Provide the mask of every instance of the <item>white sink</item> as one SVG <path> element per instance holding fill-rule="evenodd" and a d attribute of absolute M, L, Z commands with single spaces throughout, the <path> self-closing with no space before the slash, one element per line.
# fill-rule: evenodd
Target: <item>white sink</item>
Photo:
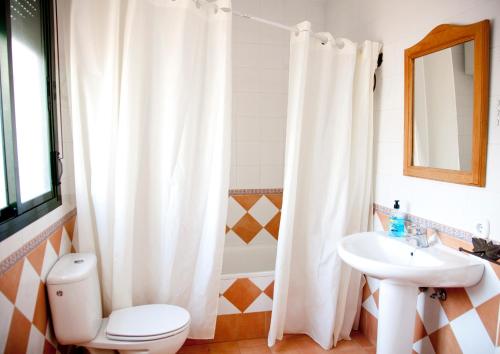
<path fill-rule="evenodd" d="M 381 280 L 380 285 L 377 354 L 403 354 L 412 352 L 412 347 L 418 287 L 467 287 L 477 284 L 480 280 L 484 271 L 484 265 L 476 257 L 461 253 L 445 246 L 437 244 L 427 248 L 416 248 L 405 241 L 405 237 L 397 238 L 374 232 L 367 232 L 346 236 L 339 244 L 339 254 L 343 261 L 358 270 L 370 276 Z"/>
<path fill-rule="evenodd" d="M 404 237 L 400 239 L 375 232 L 368 232 L 347 236 L 341 242 L 339 248 L 339 255 L 346 263 L 368 275 L 382 280 L 387 279 L 420 287 L 468 287 L 476 284 L 480 281 L 485 267 L 477 258 L 470 255 L 461 253 L 450 248 L 439 244 L 426 248 L 416 248 L 404 241 Z"/>

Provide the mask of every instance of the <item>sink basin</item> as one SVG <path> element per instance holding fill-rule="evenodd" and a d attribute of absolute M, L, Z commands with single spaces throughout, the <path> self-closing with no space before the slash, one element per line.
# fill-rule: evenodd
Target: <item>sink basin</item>
<path fill-rule="evenodd" d="M 445 246 L 437 244 L 427 248 L 417 248 L 406 242 L 404 238 L 398 238 L 387 236 L 383 233 L 371 232 L 352 234 L 342 239 L 339 246 L 339 254 L 343 261 L 352 267 L 372 277 L 380 279 L 377 348 L 377 354 L 403 354 L 412 352 L 417 297 L 419 292 L 419 287 L 467 287 L 475 285 L 480 281 L 484 271 L 484 264 L 473 256 L 461 253 Z"/>
<path fill-rule="evenodd" d="M 368 275 L 382 280 L 389 279 L 397 282 L 411 284 L 420 287 L 468 287 L 477 284 L 481 279 L 485 266 L 476 258 L 470 255 L 461 253 L 450 248 L 439 244 L 426 248 L 415 248 L 405 241 L 376 232 L 368 232 L 347 236 L 341 242 L 339 248 L 339 256 L 349 265 Z"/>

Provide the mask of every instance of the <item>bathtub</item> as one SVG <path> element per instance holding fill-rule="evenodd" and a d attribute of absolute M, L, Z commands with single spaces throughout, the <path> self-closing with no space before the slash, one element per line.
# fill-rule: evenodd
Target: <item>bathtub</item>
<path fill-rule="evenodd" d="M 275 245 L 250 245 L 252 246 L 232 247 L 228 247 L 224 248 L 222 275 L 223 279 L 229 277 L 229 278 L 241 275 L 246 275 L 252 273 L 265 273 L 274 274 L 277 246 Z"/>
<path fill-rule="evenodd" d="M 276 255 L 276 245 L 250 245 L 252 246 L 234 247 L 228 247 L 224 248 L 223 269 L 221 280 L 218 313 L 218 315 L 226 315 L 249 314 L 261 312 L 270 312 L 272 309 L 272 302 L 274 283 L 274 271 Z"/>

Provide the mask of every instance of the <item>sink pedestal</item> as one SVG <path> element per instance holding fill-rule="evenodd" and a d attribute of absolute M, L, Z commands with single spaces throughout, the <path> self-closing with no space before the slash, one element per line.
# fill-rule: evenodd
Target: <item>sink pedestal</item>
<path fill-rule="evenodd" d="M 410 354 L 412 351 L 414 334 L 417 298 L 418 294 L 418 287 L 410 285 L 405 285 L 396 283 L 389 280 L 380 281 L 379 300 L 377 346 L 377 354 Z"/>

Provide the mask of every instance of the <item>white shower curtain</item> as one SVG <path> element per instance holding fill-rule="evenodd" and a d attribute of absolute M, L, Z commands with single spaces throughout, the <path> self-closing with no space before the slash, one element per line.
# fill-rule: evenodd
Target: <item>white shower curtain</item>
<path fill-rule="evenodd" d="M 211 338 L 214 333 L 222 259 L 229 173 L 230 115 L 230 51 L 231 15 L 215 9 L 213 4 L 198 8 L 193 0 L 76 0 L 69 5 L 62 6 L 70 12 L 69 23 L 62 19 L 61 32 L 69 76 L 74 145 L 76 190 L 80 251 L 94 251 L 99 255 L 104 311 L 145 303 L 170 303 L 185 307 L 192 316 L 190 338 Z"/>
<path fill-rule="evenodd" d="M 335 48 L 333 39 L 325 45 L 310 36 L 310 23 L 304 22 L 298 25 L 301 31 L 291 36 L 291 49 L 283 205 L 278 245 L 272 318 L 269 339 L 270 347 L 286 333 L 306 333 L 325 349 L 331 348 L 339 339 L 348 339 L 357 311 L 360 283 L 360 274 L 341 262 L 337 252 L 337 246 L 341 238 L 351 233 L 368 230 L 371 217 L 373 123 L 373 77 L 380 48 L 379 44 L 367 41 L 360 45 L 345 39 L 343 49 Z"/>

